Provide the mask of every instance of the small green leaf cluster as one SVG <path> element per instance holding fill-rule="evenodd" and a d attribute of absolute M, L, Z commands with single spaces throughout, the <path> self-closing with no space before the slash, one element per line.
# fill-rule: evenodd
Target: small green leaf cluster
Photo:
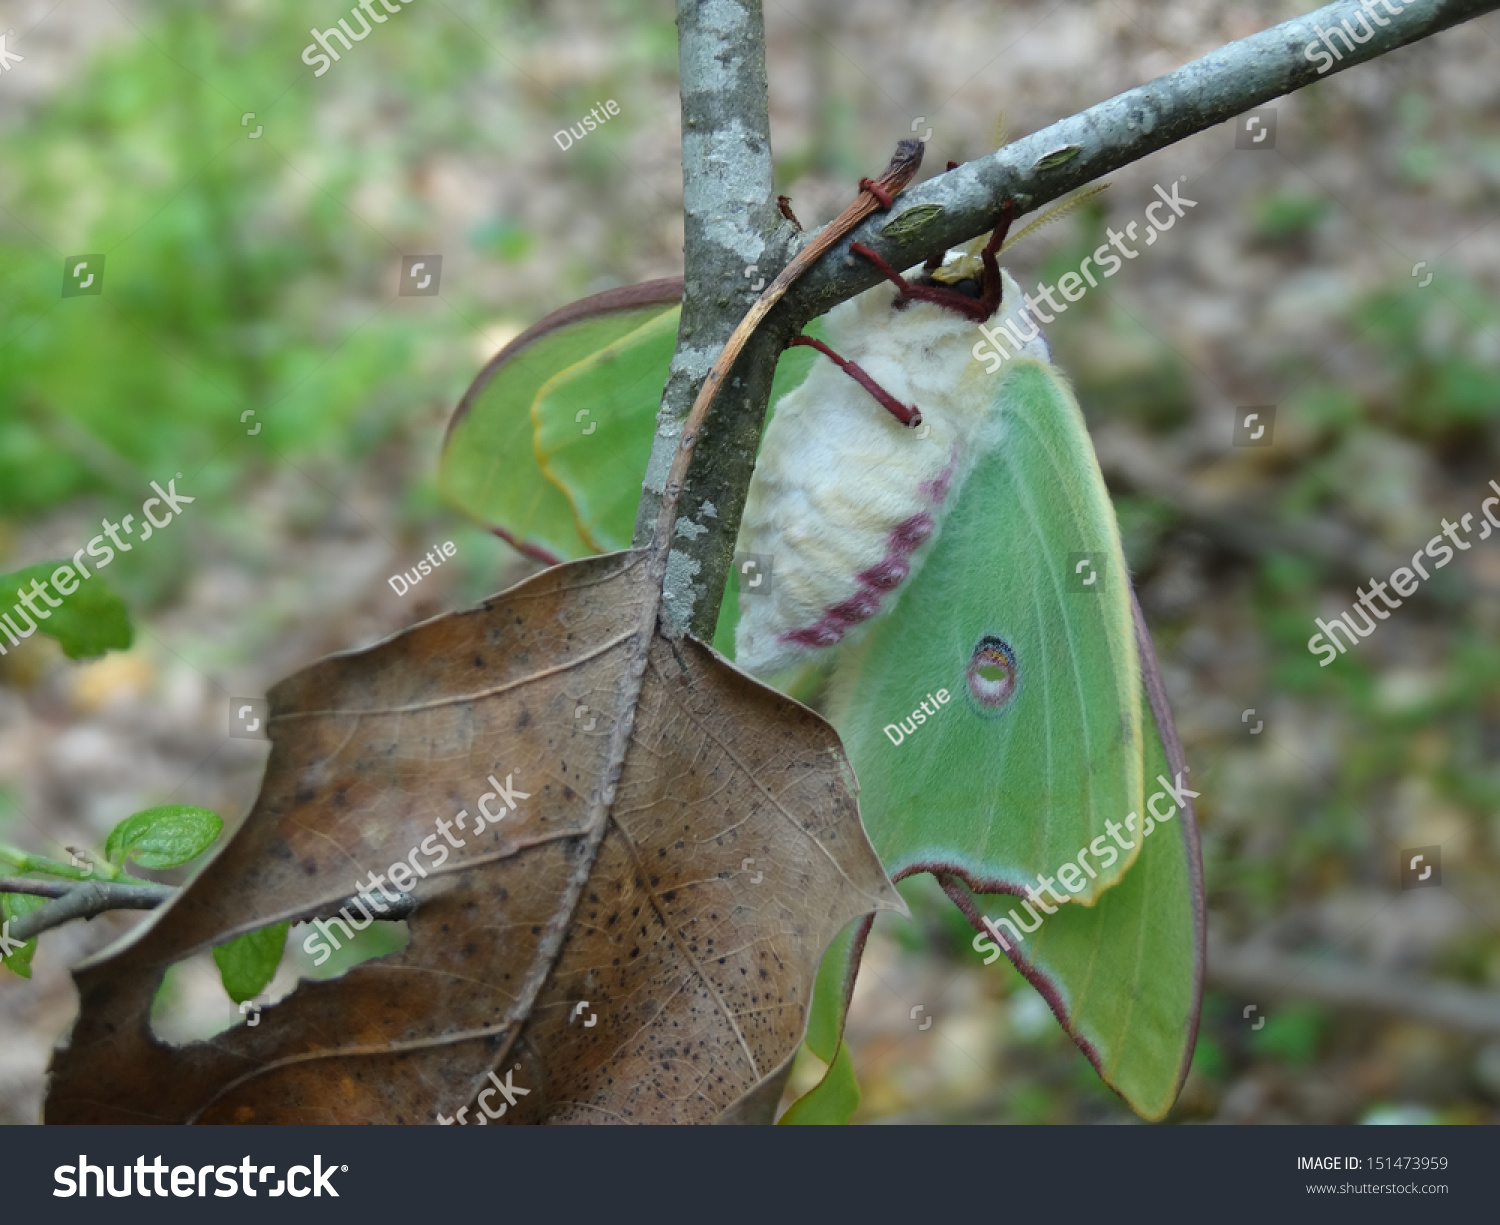
<path fill-rule="evenodd" d="M 0 845 L 0 870 L 9 875 L 40 880 L 142 884 L 150 883 L 126 870 L 131 866 L 154 871 L 180 867 L 198 859 L 214 845 L 222 831 L 222 819 L 210 809 L 184 805 L 164 805 L 134 813 L 119 823 L 106 837 L 102 856 L 75 855 L 71 864 Z M 227 993 L 238 1003 L 253 997 L 268 984 L 280 961 L 289 924 L 284 923 L 246 934 L 212 951 Z M 0 893 L 0 919 L 8 924 L 47 905 L 47 898 L 27 893 Z M 30 978 L 36 937 L 16 947 L 6 944 L 3 964 L 19 977 Z"/>
<path fill-rule="evenodd" d="M 133 630 L 124 601 L 96 575 L 65 597 L 57 608 L 38 607 L 38 616 L 15 615 L 13 591 L 19 596 L 28 590 L 33 582 L 45 583 L 67 560 L 61 559 L 36 564 L 0 576 L 0 616 L 13 614 L 0 631 L 0 652 L 16 645 L 15 635 L 31 636 L 23 627 L 34 623 L 36 631 L 56 639 L 69 659 L 99 656 L 112 649 L 127 649 L 133 641 Z"/>

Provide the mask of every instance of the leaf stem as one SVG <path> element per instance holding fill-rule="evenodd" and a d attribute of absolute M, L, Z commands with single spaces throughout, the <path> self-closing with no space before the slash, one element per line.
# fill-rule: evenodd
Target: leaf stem
<path fill-rule="evenodd" d="M 22 874 L 36 872 L 75 881 L 128 879 L 119 867 L 100 858 L 91 862 L 91 868 L 87 870 L 40 855 L 33 855 L 13 848 L 0 846 L 0 863 L 8 864 L 15 872 Z M 8 890 L 13 893 L 22 890 Z"/>

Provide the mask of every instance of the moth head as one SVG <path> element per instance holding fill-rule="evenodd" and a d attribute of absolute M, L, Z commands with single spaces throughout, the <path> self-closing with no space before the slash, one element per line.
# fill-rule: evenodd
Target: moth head
<path fill-rule="evenodd" d="M 983 299 L 989 286 L 983 261 L 979 253 L 985 243 L 983 236 L 964 247 L 949 250 L 936 268 L 925 268 L 913 279 L 913 283 L 953 292 L 976 302 Z M 1000 291 L 998 307 L 991 315 L 1008 315 L 1022 302 L 1019 287 L 1006 268 L 999 269 Z M 908 300 L 896 302 L 896 309 L 917 305 Z"/>
<path fill-rule="evenodd" d="M 1010 233 L 1011 205 L 1006 203 L 1000 224 L 991 236 L 978 235 L 963 247 L 946 252 L 941 260 L 930 260 L 914 283 L 908 299 L 938 302 L 964 317 L 983 323 L 997 315 L 1008 315 L 1016 308 L 1014 281 L 995 263 L 995 257 L 1039 228 L 1067 215 L 1104 190 L 1108 184 L 1091 185 L 1049 208 L 1014 234 Z M 989 284 L 989 279 L 998 275 L 1000 285 Z"/>
<path fill-rule="evenodd" d="M 912 285 L 939 290 L 944 295 L 959 295 L 976 304 L 985 297 L 986 277 L 982 259 L 976 252 L 963 248 L 947 251 L 940 262 L 930 261 L 913 275 L 907 274 Z M 903 299 L 895 304 L 897 309 L 904 309 L 916 303 L 917 299 Z"/>
<path fill-rule="evenodd" d="M 918 281 L 951 289 L 977 300 L 983 295 L 985 274 L 979 249 L 983 244 L 982 239 L 976 239 L 962 248 L 948 250 L 938 268 L 925 271 Z"/>
<path fill-rule="evenodd" d="M 962 339 L 964 349 L 970 348 L 974 328 L 994 320 L 1006 320 L 1024 308 L 1024 300 L 1011 274 L 996 264 L 992 253 L 987 252 L 983 236 L 964 248 L 948 251 L 940 261 L 931 261 L 902 278 L 886 267 L 887 281 L 871 288 L 830 313 L 829 322 L 842 333 L 844 329 L 875 328 L 883 334 L 899 334 L 907 344 L 926 350 L 934 345 Z M 1033 325 L 1016 343 L 1036 350 L 1027 354 L 1045 358 L 1045 347 Z"/>
<path fill-rule="evenodd" d="M 999 308 L 1009 308 L 1013 282 L 1004 270 L 999 270 L 1000 286 L 992 286 L 988 280 L 994 274 L 986 269 L 984 254 L 987 239 L 982 235 L 963 247 L 947 251 L 940 261 L 929 261 L 913 280 L 914 284 L 948 297 L 949 301 L 941 304 L 954 313 L 973 321 L 983 322 Z M 990 268 L 996 267 L 991 256 Z"/>

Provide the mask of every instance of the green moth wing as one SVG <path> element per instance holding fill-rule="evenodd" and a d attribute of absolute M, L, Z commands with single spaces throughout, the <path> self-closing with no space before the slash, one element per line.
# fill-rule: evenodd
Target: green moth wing
<path fill-rule="evenodd" d="M 544 563 L 583 557 L 599 551 L 578 532 L 569 495 L 545 475 L 536 455 L 533 404 L 540 388 L 560 372 L 654 321 L 674 332 L 682 290 L 682 278 L 669 278 L 594 294 L 545 317 L 507 345 L 487 364 L 466 392 L 452 418 L 442 449 L 439 482 L 445 501 Z M 669 346 L 660 370 L 663 385 L 672 350 Z"/>
<path fill-rule="evenodd" d="M 571 502 L 577 534 L 598 551 L 629 549 L 661 402 L 676 341 L 677 314 L 655 318 L 554 375 L 538 390 L 533 405 L 537 454 L 544 472 Z M 817 356 L 810 348 L 796 347 L 783 352 L 776 367 L 766 420 L 770 420 L 778 399 L 803 381 Z M 807 329 L 809 335 L 821 335 L 816 324 Z"/>
<path fill-rule="evenodd" d="M 555 374 L 538 389 L 532 407 L 537 459 L 548 478 L 568 498 L 579 536 L 598 552 L 629 549 L 654 433 L 654 426 L 674 351 L 681 310 L 664 313 Z"/>
<path fill-rule="evenodd" d="M 1203 984 L 1205 921 L 1204 892 L 1196 813 L 1190 794 L 1181 809 L 1165 822 L 1154 822 L 1131 872 L 1093 907 L 1065 906 L 1044 920 L 1039 930 L 1015 942 L 1006 927 L 998 927 L 1012 947 L 1002 950 L 982 922 L 1015 910 L 1025 920 L 1014 895 L 976 896 L 952 876 L 938 878 L 976 928 L 975 950 L 989 964 L 1003 950 L 1044 997 L 1099 1074 L 1135 1111 L 1153 1122 L 1166 1116 L 1186 1077 L 1195 1045 Z M 859 1090 L 842 1032 L 869 922 L 861 919 L 837 936 L 819 970 L 806 1046 L 829 1066 L 823 1080 L 788 1109 L 782 1123 L 848 1122 L 859 1102 Z M 1135 614 L 1146 710 L 1146 769 L 1151 778 L 1186 779 L 1187 770 L 1148 632 L 1137 608 Z"/>
<path fill-rule="evenodd" d="M 534 558 L 551 563 L 629 547 L 680 317 L 681 278 L 670 278 L 592 295 L 549 315 L 504 347 L 484 368 L 458 405 L 443 444 L 439 481 L 445 500 Z M 796 347 L 781 356 L 773 382 L 771 405 L 805 378 L 815 354 Z M 733 643 L 733 615 L 721 640 Z M 808 334 L 822 334 L 815 322 Z"/>
<path fill-rule="evenodd" d="M 982 891 L 1022 890 L 1051 875 L 1053 895 L 1089 906 L 1122 878 L 1137 854 L 1112 841 L 1107 826 L 1143 809 L 1142 714 L 1129 586 L 1116 521 L 1077 402 L 1053 367 L 1020 358 L 1009 364 L 995 391 L 1003 412 L 1003 438 L 962 486 L 930 556 L 889 615 L 836 667 L 830 714 L 859 776 L 865 823 L 889 873 L 933 864 Z"/>
<path fill-rule="evenodd" d="M 1009 927 L 995 924 L 1012 948 L 1004 951 L 1043 996 L 1103 1079 L 1142 1116 L 1156 1122 L 1167 1115 L 1186 1076 L 1195 1044 L 1201 1000 L 1205 935 L 1203 885 L 1196 819 L 1184 758 L 1167 705 L 1149 636 L 1137 612 L 1147 698 L 1146 770 L 1150 780 L 1147 813 L 1168 814 L 1165 820 L 1145 819 L 1137 833 L 1141 854 L 1127 876 L 1092 908 L 1063 907 L 1020 943 L 1011 940 Z M 972 897 L 954 880 L 943 885 L 986 939 L 974 942 L 992 958 L 998 946 L 982 922 L 1019 909 L 1013 896 Z M 1176 788 L 1183 805 L 1173 803 L 1171 788 Z"/>
<path fill-rule="evenodd" d="M 1001 441 L 963 485 L 934 549 L 894 610 L 836 665 L 832 714 L 860 781 L 861 810 L 870 837 L 892 878 L 931 871 L 984 937 L 990 962 L 1003 950 L 1038 989 L 1106 1082 L 1147 1119 L 1164 1117 L 1180 1088 L 1195 1040 L 1202 979 L 1203 915 L 1201 868 L 1191 796 L 1182 810 L 1169 805 L 1157 779 L 1181 780 L 1185 769 L 1148 636 L 1129 585 L 1112 508 L 1077 403 L 1060 374 L 1039 362 L 1011 361 L 997 391 L 1005 421 Z M 786 1122 L 834 1121 L 852 1111 L 859 1094 L 841 1031 L 868 924 L 856 924 L 834 941 L 818 981 L 807 1046 L 830 1067 L 823 1081 L 787 1112 Z M 982 919 L 989 913 L 1010 947 L 996 945 Z M 924 697 L 935 711 L 918 724 L 910 716 Z M 1152 821 L 1144 797 L 1169 817 Z M 1028 888 L 1041 898 L 1026 910 Z"/>

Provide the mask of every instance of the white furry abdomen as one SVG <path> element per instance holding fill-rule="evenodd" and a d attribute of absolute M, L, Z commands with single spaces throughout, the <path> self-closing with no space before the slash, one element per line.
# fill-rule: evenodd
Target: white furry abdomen
<path fill-rule="evenodd" d="M 848 640 L 874 617 L 887 610 L 926 555 L 952 499 L 979 457 L 998 442 L 1003 424 L 994 406 L 995 381 L 971 355 L 977 325 L 937 305 L 916 301 L 896 310 L 894 288 L 883 284 L 840 306 L 827 316 L 829 346 L 861 367 L 898 400 L 921 410 L 924 428 L 904 427 L 849 375 L 821 356 L 801 385 L 782 399 L 764 438 L 742 521 L 737 551 L 770 558 L 768 593 L 741 584 L 735 661 L 754 673 L 774 673 Z M 1004 316 L 1019 304 L 1019 292 L 1006 274 Z M 1036 356 L 1046 358 L 1045 345 L 1038 339 Z"/>

